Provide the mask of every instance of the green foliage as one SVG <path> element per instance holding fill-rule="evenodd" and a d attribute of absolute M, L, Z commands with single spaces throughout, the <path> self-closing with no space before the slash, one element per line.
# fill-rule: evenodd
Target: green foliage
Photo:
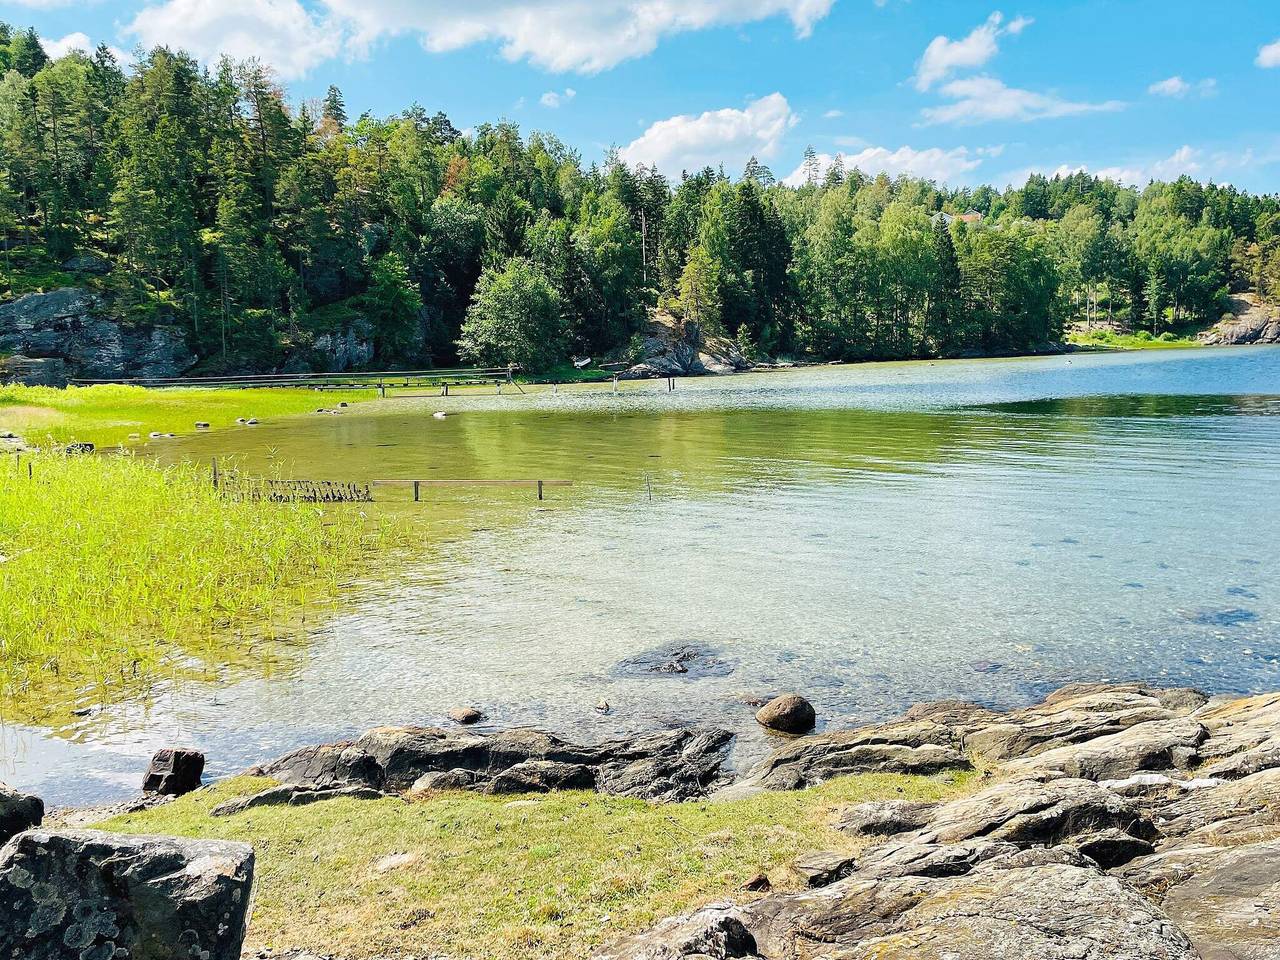
<path fill-rule="evenodd" d="M 464 138 L 446 117 L 415 104 L 393 116 L 349 118 L 341 92 L 331 86 L 320 104 L 292 106 L 267 66 L 225 61 L 208 70 L 180 51 L 156 48 L 123 73 L 105 47 L 48 61 L 33 31 L 0 30 L 0 279 L 11 294 L 41 287 L 42 279 L 14 251 L 38 245 L 54 268 L 75 251 L 98 251 L 118 265 L 107 282 L 116 317 L 179 324 L 208 367 L 255 370 L 307 358 L 309 316 L 338 304 L 356 305 L 372 324 L 377 365 L 444 363 L 511 350 L 464 333 L 483 273 L 502 273 L 510 261 L 526 261 L 550 282 L 561 318 L 548 354 L 620 355 L 657 302 L 710 332 L 737 336 L 766 356 L 785 354 L 853 360 L 1024 351 L 1058 338 L 1067 324 L 1162 331 L 1218 321 L 1233 290 L 1280 300 L 1280 201 L 1185 178 L 1137 190 L 1086 175 L 1032 176 L 1020 188 L 945 188 L 927 181 L 822 166 L 808 149 L 802 187 L 785 187 L 754 157 L 736 183 L 709 167 L 671 183 L 657 170 L 628 166 L 614 154 L 588 168 L 570 148 L 545 133 L 523 136 L 512 123 L 482 124 Z"/>
<path fill-rule="evenodd" d="M 540 373 L 565 357 L 566 333 L 559 294 L 544 272 L 525 258 L 513 258 L 500 268 L 489 268 L 481 277 L 461 332 L 459 345 L 461 356 L 482 365 L 493 366 L 517 365 L 530 373 Z"/>

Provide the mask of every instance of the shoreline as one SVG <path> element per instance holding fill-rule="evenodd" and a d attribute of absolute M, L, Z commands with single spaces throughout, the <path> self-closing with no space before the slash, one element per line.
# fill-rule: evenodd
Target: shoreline
<path fill-rule="evenodd" d="M 659 898 L 672 918 L 653 925 L 639 905 L 622 921 L 570 926 L 533 952 L 519 952 L 504 926 L 485 933 L 485 956 L 596 957 L 605 960 L 698 956 L 792 960 L 796 935 L 847 949 L 885 949 L 898 938 L 941 937 L 964 960 L 978 960 L 1011 948 L 1014 929 L 1031 930 L 1038 957 L 1067 957 L 1068 943 L 1091 939 L 1107 957 L 1193 959 L 1193 950 L 1246 948 L 1270 942 L 1271 926 L 1254 922 L 1243 904 L 1278 904 L 1280 849 L 1280 693 L 1238 697 L 1133 682 L 1069 684 L 1028 707 L 999 711 L 960 701 L 922 702 L 887 722 L 793 737 L 728 784 L 719 765 L 728 736 L 691 727 L 586 746 L 514 728 L 479 734 L 471 728 L 377 728 L 352 741 L 297 750 L 233 779 L 119 815 L 102 826 L 144 836 L 179 828 L 183 836 L 233 838 L 258 847 L 263 869 L 257 922 L 270 938 L 249 934 L 258 956 L 400 957 L 433 942 L 393 933 L 404 898 L 392 898 L 369 931 L 336 933 L 320 915 L 288 916 L 291 847 L 277 848 L 279 831 L 317 844 L 322 831 L 367 829 L 368 849 L 336 862 L 321 854 L 313 878 L 359 909 L 375 909 L 372 890 L 427 882 L 448 862 L 467 877 L 485 869 L 477 860 L 434 860 L 432 827 L 423 835 L 417 819 L 437 808 L 524 821 L 526 831 L 574 838 L 600 812 L 622 824 L 666 812 L 695 818 L 680 846 L 703 844 L 696 817 L 728 818 L 750 833 L 756 816 L 785 800 L 789 814 L 769 813 L 762 822 L 796 830 L 806 809 L 803 837 L 737 852 L 735 869 L 685 902 Z M 1205 923 L 1200 892 L 1227 875 L 1237 878 L 1213 923 Z M 446 917 L 427 925 L 452 957 L 472 956 L 456 947 L 465 933 Z M 1017 928 L 986 926 L 979 903 L 994 889 Z M 514 858 L 537 842 L 516 832 L 497 843 Z M 591 903 L 562 893 L 561 917 L 575 917 Z M 54 814 L 54 830 L 84 826 L 89 818 Z M 376 886 L 363 893 L 367 861 L 378 865 Z M 868 909 L 880 910 L 877 925 L 854 922 Z M 829 849 L 805 849 L 821 834 Z"/>

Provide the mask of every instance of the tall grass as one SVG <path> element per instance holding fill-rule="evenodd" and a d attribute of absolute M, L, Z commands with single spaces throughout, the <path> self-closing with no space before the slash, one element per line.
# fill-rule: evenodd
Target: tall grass
<path fill-rule="evenodd" d="M 192 433 L 196 421 L 209 423 L 214 428 L 231 425 L 239 418 L 267 419 L 374 397 L 374 391 L 317 391 L 306 389 L 244 389 L 184 388 L 154 389 L 122 385 L 59 388 L 12 385 L 0 387 L 0 431 L 13 431 L 33 444 L 90 441 L 102 445 L 126 444 L 134 433 L 144 438 L 151 432 Z"/>
<path fill-rule="evenodd" d="M 250 628 L 285 618 L 303 602 L 331 597 L 368 548 L 387 541 L 391 529 L 364 517 L 354 505 L 275 504 L 226 501 L 213 489 L 207 472 L 190 465 L 163 467 L 135 456 L 69 457 L 47 454 L 0 457 L 0 714 L 11 719 L 40 720 L 66 708 L 74 695 L 93 700 L 112 697 L 166 669 L 201 658 L 216 643 L 227 643 L 228 628 Z"/>

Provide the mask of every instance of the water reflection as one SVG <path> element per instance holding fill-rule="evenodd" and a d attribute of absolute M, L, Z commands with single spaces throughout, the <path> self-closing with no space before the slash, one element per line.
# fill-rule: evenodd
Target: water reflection
<path fill-rule="evenodd" d="M 564 477 L 578 484 L 540 504 L 526 491 L 432 491 L 427 505 L 392 504 L 422 525 L 419 556 L 351 587 L 347 603 L 261 671 L 238 669 L 209 684 L 161 683 L 149 697 L 103 710 L 62 731 L 8 730 L 0 741 L 0 776 L 63 802 L 123 793 L 153 747 L 181 741 L 207 749 L 213 774 L 229 772 L 298 744 L 348 734 L 381 722 L 439 722 L 452 705 L 477 702 L 500 724 L 536 723 L 582 739 L 697 720 L 741 730 L 740 763 L 768 746 L 751 721 L 750 701 L 784 688 L 804 690 L 835 726 L 879 718 L 921 698 L 962 697 L 1005 706 L 1027 701 L 1067 680 L 1139 677 L 1233 691 L 1273 688 L 1280 682 L 1280 584 L 1273 559 L 1280 521 L 1271 505 L 1280 439 L 1275 396 L 1280 350 L 987 363 L 891 365 L 683 383 L 675 396 L 639 384 L 628 391 L 389 403 L 335 417 L 315 417 L 193 438 L 169 448 L 172 456 L 238 456 L 248 468 L 339 479 L 394 477 Z M 717 667 L 681 673 L 635 669 L 648 655 L 692 648 Z M 601 698 L 614 707 L 607 717 L 593 710 Z"/>

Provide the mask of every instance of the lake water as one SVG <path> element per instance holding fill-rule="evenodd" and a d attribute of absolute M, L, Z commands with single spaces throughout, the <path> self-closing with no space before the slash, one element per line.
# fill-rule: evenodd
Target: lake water
<path fill-rule="evenodd" d="M 322 478 L 573 478 L 539 504 L 529 490 L 428 490 L 424 503 L 380 506 L 414 514 L 422 545 L 407 562 L 372 563 L 338 609 L 316 619 L 300 639 L 211 683 L 166 684 L 145 700 L 111 706 L 58 731 L 11 727 L 0 731 L 0 778 L 59 803 L 99 801 L 131 792 L 154 748 L 178 743 L 205 749 L 215 776 L 307 743 L 340 738 L 383 723 L 437 723 L 456 704 L 479 705 L 497 726 L 533 724 L 582 740 L 697 720 L 740 731 L 733 762 L 743 765 L 770 745 L 752 721 L 751 700 L 788 689 L 805 693 L 831 728 L 886 718 L 918 700 L 958 697 L 1004 707 L 1027 703 L 1068 680 L 1136 678 L 1240 693 L 1280 687 L 1280 349 L 1262 347 L 960 362 L 823 367 L 728 378 L 643 383 L 510 395 L 397 400 L 171 441 L 155 450 L 167 458 L 237 457 L 247 471 Z M 686 674 L 651 671 L 679 649 L 697 652 Z"/>

